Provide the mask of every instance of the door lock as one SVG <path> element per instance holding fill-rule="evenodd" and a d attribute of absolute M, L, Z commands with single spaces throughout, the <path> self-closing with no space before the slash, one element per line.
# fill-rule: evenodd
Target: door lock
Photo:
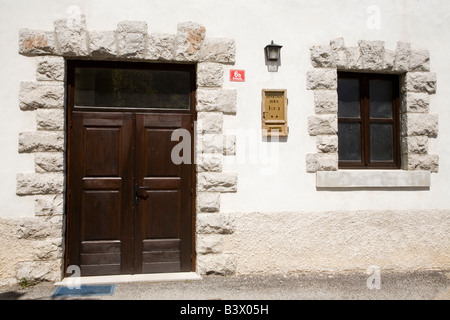
<path fill-rule="evenodd" d="M 140 191 L 149 190 L 151 189 L 147 187 L 142 187 L 135 183 L 134 194 L 135 192 L 135 204 L 138 205 L 139 199 L 147 200 L 146 199 L 150 196 L 146 193 L 144 194 Z"/>

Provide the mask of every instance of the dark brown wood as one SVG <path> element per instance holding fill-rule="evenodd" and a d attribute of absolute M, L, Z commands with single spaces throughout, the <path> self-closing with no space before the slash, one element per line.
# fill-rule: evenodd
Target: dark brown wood
<path fill-rule="evenodd" d="M 68 61 L 67 163 L 66 213 L 67 218 L 65 267 L 76 265 L 81 267 L 81 276 L 157 272 L 193 271 L 195 254 L 193 250 L 195 223 L 195 202 L 195 176 L 192 151 L 190 164 L 174 165 L 171 159 L 171 150 L 179 141 L 171 141 L 172 131 L 182 128 L 190 132 L 193 146 L 193 123 L 196 110 L 174 110 L 102 108 L 87 108 L 74 106 L 74 67 L 81 65 L 97 65 L 97 62 Z M 181 68 L 191 71 L 191 106 L 195 106 L 195 68 L 191 65 L 170 66 L 171 69 Z M 138 64 L 144 68 L 167 68 L 168 65 Z M 104 67 L 113 67 L 118 63 L 99 63 Z M 122 67 L 136 67 L 135 63 L 118 64 Z M 136 183 L 141 196 L 136 199 Z"/>
<path fill-rule="evenodd" d="M 71 116 L 72 123 L 70 145 L 70 164 L 69 173 L 71 178 L 69 188 L 71 197 L 69 205 L 70 217 L 69 264 L 82 266 L 82 275 L 92 275 L 83 267 L 88 260 L 90 264 L 97 265 L 95 272 L 102 273 L 102 256 L 97 254 L 99 260 L 95 263 L 95 256 L 90 256 L 89 260 L 82 259 L 84 253 L 99 254 L 106 252 L 110 246 L 110 241 L 121 246 L 122 268 L 129 271 L 132 265 L 127 261 L 128 254 L 132 249 L 131 237 L 133 224 L 128 221 L 133 218 L 132 204 L 133 198 L 128 194 L 130 180 L 133 176 L 134 165 L 132 155 L 132 147 L 133 125 L 131 113 L 113 113 L 73 112 Z M 88 247 L 90 241 L 94 241 L 97 251 L 93 251 L 93 246 Z M 85 248 L 89 248 L 88 252 L 84 252 Z"/>
<path fill-rule="evenodd" d="M 192 247 L 191 224 L 192 214 L 191 205 L 192 197 L 191 193 L 192 183 L 191 179 L 192 169 L 192 163 L 176 165 L 171 159 L 171 150 L 180 142 L 171 140 L 173 131 L 181 128 L 191 132 L 191 116 L 183 114 L 170 114 L 154 116 L 142 113 L 136 113 L 136 180 L 139 186 L 145 188 L 147 198 L 139 202 L 137 210 L 135 241 L 136 255 L 135 265 L 138 271 L 141 266 L 143 270 L 149 269 L 143 265 L 150 262 L 148 257 L 153 257 L 155 263 L 168 262 L 163 259 L 159 261 L 156 254 L 148 255 L 144 249 L 144 243 L 149 240 L 155 239 L 180 242 L 180 253 L 177 257 L 180 271 L 191 271 L 191 255 Z M 166 121 L 160 121 L 162 116 Z M 165 252 L 162 248 L 158 251 Z"/>
<path fill-rule="evenodd" d="M 83 242 L 81 243 L 82 247 L 82 251 L 85 253 L 120 253 L 120 241 L 116 240 L 117 241 L 95 241 Z"/>
<path fill-rule="evenodd" d="M 153 263 L 144 263 L 142 267 L 142 273 L 163 273 L 178 272 L 182 271 L 179 262 L 157 262 Z"/>
<path fill-rule="evenodd" d="M 338 123 L 360 123 L 361 137 L 360 143 L 361 151 L 361 161 L 339 160 L 339 167 L 347 169 L 374 168 L 372 169 L 399 169 L 401 165 L 400 140 L 400 105 L 399 78 L 397 75 L 385 74 L 350 73 L 351 72 L 338 72 L 338 78 L 348 78 L 359 79 L 360 83 L 360 118 L 354 118 L 338 117 Z M 373 79 L 377 79 L 390 80 L 392 87 L 392 118 L 374 118 L 370 117 L 369 81 Z M 393 161 L 375 161 L 370 159 L 370 124 L 387 123 L 392 125 L 393 129 Z"/>
<path fill-rule="evenodd" d="M 170 250 L 179 250 L 180 248 L 180 240 L 178 239 L 154 239 L 150 240 L 146 239 L 148 240 L 143 240 L 143 251 L 149 251 Z"/>
<path fill-rule="evenodd" d="M 180 252 L 179 250 L 175 251 L 173 250 L 171 251 L 161 251 L 143 252 L 143 264 L 150 263 L 170 262 L 175 263 L 180 263 Z"/>
<path fill-rule="evenodd" d="M 161 177 L 157 178 L 151 177 L 144 177 L 143 180 L 142 187 L 147 188 L 155 190 L 163 190 L 178 189 L 181 185 L 182 182 L 180 177 Z"/>

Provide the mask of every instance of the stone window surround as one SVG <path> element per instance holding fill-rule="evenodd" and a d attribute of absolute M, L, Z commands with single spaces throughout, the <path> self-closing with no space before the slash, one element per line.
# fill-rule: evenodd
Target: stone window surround
<path fill-rule="evenodd" d="M 306 158 L 306 170 L 310 173 L 316 173 L 316 188 L 368 188 L 411 187 L 426 188 L 430 186 L 430 173 L 438 171 L 439 155 L 428 153 L 428 140 L 438 136 L 438 115 L 430 112 L 430 96 L 436 92 L 436 74 L 430 71 L 430 56 L 428 50 L 412 50 L 410 43 L 398 42 L 395 51 L 385 49 L 384 41 L 372 41 L 360 40 L 357 47 L 346 47 L 342 37 L 330 41 L 329 45 L 316 45 L 310 48 L 310 59 L 314 69 L 307 72 L 307 89 L 314 91 L 315 114 L 308 117 L 308 133 L 316 139 L 316 153 L 307 153 Z M 402 166 L 400 170 L 374 170 L 370 169 L 354 170 L 338 170 L 337 103 L 337 71 L 376 73 L 388 73 L 400 75 L 401 100 L 400 115 L 400 142 Z M 366 179 L 356 179 L 362 175 Z"/>
<path fill-rule="evenodd" d="M 206 28 L 194 22 L 184 22 L 177 25 L 177 34 L 148 33 L 146 21 L 120 21 L 115 31 L 88 31 L 84 15 L 55 20 L 53 31 L 23 29 L 19 30 L 19 54 L 37 58 L 36 82 L 21 82 L 19 92 L 19 106 L 22 111 L 34 112 L 36 116 L 36 131 L 19 132 L 19 153 L 30 153 L 34 155 L 35 173 L 17 173 L 16 195 L 35 197 L 34 216 L 20 219 L 17 238 L 30 240 L 36 251 L 34 259 L 17 263 L 16 278 L 38 279 L 56 281 L 63 275 L 64 230 L 65 140 L 64 122 L 65 90 L 65 59 L 83 59 L 185 63 L 195 63 L 197 67 L 196 111 L 197 115 L 196 168 L 197 172 L 196 229 L 197 272 L 201 274 L 211 273 L 224 274 L 234 273 L 235 266 L 232 254 L 222 251 L 223 238 L 233 232 L 233 225 L 229 216 L 220 211 L 220 194 L 237 191 L 237 173 L 222 171 L 223 156 L 235 156 L 235 136 L 225 135 L 222 129 L 224 115 L 236 115 L 237 90 L 223 88 L 225 65 L 235 64 L 235 42 L 231 38 L 206 38 Z"/>

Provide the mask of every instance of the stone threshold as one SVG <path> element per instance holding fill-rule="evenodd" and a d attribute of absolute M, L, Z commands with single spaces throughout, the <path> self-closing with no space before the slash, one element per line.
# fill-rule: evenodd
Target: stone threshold
<path fill-rule="evenodd" d="M 67 286 L 98 284 L 104 284 L 136 282 L 162 282 L 173 281 L 202 280 L 202 277 L 198 274 L 194 272 L 177 272 L 173 273 L 160 273 L 148 274 L 122 275 L 100 276 L 72 277 L 67 277 L 58 282 L 53 285 L 57 286 Z"/>

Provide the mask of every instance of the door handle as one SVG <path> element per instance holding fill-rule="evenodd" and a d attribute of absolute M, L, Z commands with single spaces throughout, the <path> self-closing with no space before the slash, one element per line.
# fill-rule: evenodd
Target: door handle
<path fill-rule="evenodd" d="M 142 190 L 150 190 L 150 188 L 146 187 L 142 187 L 135 183 L 134 189 L 135 201 L 135 205 L 138 205 L 139 199 L 147 200 L 146 199 L 150 196 L 147 194 L 142 195 L 140 192 Z"/>

